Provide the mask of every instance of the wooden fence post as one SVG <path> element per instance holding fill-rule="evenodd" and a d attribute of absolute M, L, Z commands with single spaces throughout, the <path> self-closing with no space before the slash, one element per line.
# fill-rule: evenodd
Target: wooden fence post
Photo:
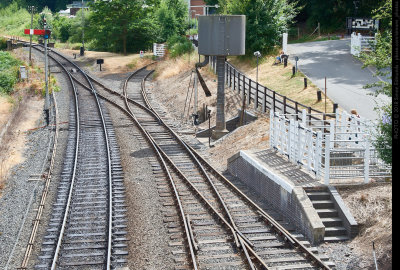
<path fill-rule="evenodd" d="M 236 90 L 236 69 L 232 70 L 234 71 L 233 78 L 233 90 Z"/>
<path fill-rule="evenodd" d="M 267 99 L 266 101 L 267 97 L 267 89 L 268 88 L 264 87 L 264 92 L 263 105 L 262 109 L 265 114 L 266 111 L 266 106 L 267 108 L 266 103 Z"/>
<path fill-rule="evenodd" d="M 249 83 L 247 91 L 248 94 L 247 95 L 247 105 L 250 105 L 251 99 L 251 79 L 248 79 L 248 85 Z M 245 76 L 243 76 L 244 85 L 244 89 L 246 89 L 245 84 Z"/>
<path fill-rule="evenodd" d="M 276 110 L 276 93 L 277 92 L 273 91 L 273 106 L 272 107 L 275 112 Z"/>
<path fill-rule="evenodd" d="M 258 107 L 258 85 L 259 85 L 257 81 L 256 84 L 255 94 L 254 103 L 254 109 L 256 110 Z"/>
<path fill-rule="evenodd" d="M 286 96 L 284 96 L 283 99 L 283 114 L 286 114 L 286 103 L 287 99 L 286 101 Z"/>

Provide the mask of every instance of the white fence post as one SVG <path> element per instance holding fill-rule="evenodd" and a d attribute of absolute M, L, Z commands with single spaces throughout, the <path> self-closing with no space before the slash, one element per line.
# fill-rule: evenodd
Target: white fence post
<path fill-rule="evenodd" d="M 270 110 L 270 147 L 273 148 L 275 147 L 275 133 L 274 135 L 275 129 L 275 122 L 274 111 L 272 110 Z"/>
<path fill-rule="evenodd" d="M 314 168 L 316 172 L 316 178 L 319 180 L 321 176 L 322 160 L 322 132 L 320 131 L 317 132 L 316 146 L 316 150 L 315 163 Z"/>
<path fill-rule="evenodd" d="M 287 47 L 288 37 L 288 33 L 283 33 L 282 44 L 282 49 L 285 55 L 286 53 L 287 55 Z"/>
<path fill-rule="evenodd" d="M 351 36 L 351 54 L 357 56 L 357 58 L 360 54 L 361 50 L 361 43 L 362 37 L 360 33 L 359 32 L 357 36 L 357 34 L 353 32 Z"/>
<path fill-rule="evenodd" d="M 369 166 L 370 154 L 369 141 L 366 141 L 365 145 L 364 160 L 364 183 L 369 183 L 370 179 L 369 178 Z"/>
<path fill-rule="evenodd" d="M 327 135 L 325 137 L 325 168 L 324 179 L 324 183 L 327 185 L 329 185 L 330 181 L 330 137 L 331 136 Z"/>
<path fill-rule="evenodd" d="M 307 117 L 307 113 L 305 109 L 303 109 L 302 112 L 302 123 L 304 127 L 307 127 L 307 123 L 306 119 Z"/>

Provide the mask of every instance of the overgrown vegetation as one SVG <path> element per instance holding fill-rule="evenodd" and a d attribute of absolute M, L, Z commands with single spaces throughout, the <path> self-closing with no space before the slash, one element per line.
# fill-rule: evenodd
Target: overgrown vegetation
<path fill-rule="evenodd" d="M 14 58 L 10 53 L 2 51 L 0 51 L 0 93 L 10 94 L 12 91 L 14 86 L 18 79 L 18 68 L 21 63 L 21 61 L 17 59 Z"/>
<path fill-rule="evenodd" d="M 376 45 L 373 46 L 371 52 L 365 52 L 360 55 L 364 63 L 363 67 L 373 66 L 377 68 L 376 76 L 380 76 L 388 80 L 380 80 L 375 83 L 366 85 L 365 88 L 372 88 L 377 89 L 374 94 L 376 96 L 383 94 L 391 98 L 392 96 L 392 0 L 385 0 L 385 3 L 379 8 L 374 11 L 374 18 L 379 19 L 390 26 L 376 36 Z M 377 128 L 377 132 L 375 146 L 377 148 L 381 158 L 387 163 L 392 164 L 392 103 L 376 108 L 381 116 L 381 120 Z"/>
<path fill-rule="evenodd" d="M 7 47 L 7 40 L 5 38 L 1 37 L 0 38 L 0 50 L 5 50 Z"/>
<path fill-rule="evenodd" d="M 182 36 L 175 35 L 170 37 L 167 42 L 168 50 L 170 54 L 170 56 L 174 58 L 183 54 L 191 52 L 194 50 L 192 44 L 189 40 Z"/>

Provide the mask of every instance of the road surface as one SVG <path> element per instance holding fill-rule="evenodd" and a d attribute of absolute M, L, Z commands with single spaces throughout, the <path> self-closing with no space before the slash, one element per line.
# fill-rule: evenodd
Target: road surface
<path fill-rule="evenodd" d="M 345 39 L 341 40 L 337 40 L 292 44 L 288 44 L 289 61 L 295 65 L 295 56 L 299 56 L 298 69 L 302 72 L 319 88 L 323 91 L 325 90 L 325 76 L 327 79 L 327 96 L 342 108 L 348 112 L 352 109 L 356 109 L 360 116 L 373 120 L 378 119 L 378 114 L 374 109 L 377 105 L 381 105 L 392 101 L 389 97 L 380 94 L 377 98 L 367 93 L 373 93 L 374 89 L 363 89 L 364 85 L 378 81 L 380 79 L 373 76 L 373 70 L 369 68 L 362 69 L 362 63 L 350 54 L 350 39 Z"/>

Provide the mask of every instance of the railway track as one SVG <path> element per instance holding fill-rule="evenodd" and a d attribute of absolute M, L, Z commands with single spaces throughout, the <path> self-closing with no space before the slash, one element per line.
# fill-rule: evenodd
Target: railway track
<path fill-rule="evenodd" d="M 52 215 L 44 240 L 36 269 L 109 269 L 125 265 L 126 245 L 124 188 L 123 183 L 123 174 L 113 128 L 104 106 L 98 97 L 91 82 L 79 68 L 58 55 L 54 53 L 50 53 L 51 58 L 63 68 L 69 78 L 74 97 L 74 107 L 70 112 L 69 131 L 67 147 L 61 179 L 56 200 L 53 206 Z M 91 88 L 91 92 L 82 89 L 80 85 L 75 84 L 75 80 Z M 70 70 L 77 70 L 71 74 Z M 36 47 L 39 51 L 41 47 Z"/>
<path fill-rule="evenodd" d="M 177 269 L 331 269 L 329 265 L 293 236 L 271 217 L 255 204 L 200 156 L 194 149 L 187 144 L 171 129 L 151 106 L 151 102 L 145 91 L 145 79 L 152 73 L 143 68 L 133 73 L 125 82 L 122 92 L 113 91 L 93 78 L 89 78 L 96 84 L 97 95 L 117 107 L 132 121 L 136 124 L 156 154 L 157 158 L 152 164 L 159 190 L 159 194 L 164 204 L 164 220 L 169 231 L 171 240 L 170 245 L 173 251 Z M 72 76 L 74 80 L 81 87 L 86 89 L 88 93 L 93 92 L 93 87 Z"/>

